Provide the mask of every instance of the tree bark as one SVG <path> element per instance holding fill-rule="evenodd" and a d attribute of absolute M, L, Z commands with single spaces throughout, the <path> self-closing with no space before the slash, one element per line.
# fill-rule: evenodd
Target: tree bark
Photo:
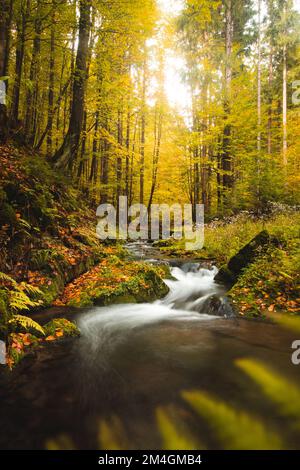
<path fill-rule="evenodd" d="M 258 129 L 257 136 L 257 140 L 258 162 L 258 172 L 259 170 L 259 161 L 261 149 L 261 0 L 258 0 L 258 45 L 257 43 L 258 50 L 257 73 L 257 125 Z"/>
<path fill-rule="evenodd" d="M 155 126 L 154 130 L 155 134 L 154 143 L 153 155 L 152 168 L 152 179 L 149 199 L 148 206 L 148 211 L 150 211 L 151 206 L 156 187 L 157 179 L 158 166 L 160 154 L 160 149 L 162 134 L 162 110 L 160 109 L 156 113 Z"/>
<path fill-rule="evenodd" d="M 98 158 L 98 137 L 99 117 L 99 111 L 97 110 L 95 114 L 95 123 L 93 140 L 92 151 L 92 160 L 89 181 L 92 182 L 96 183 L 97 178 Z"/>
<path fill-rule="evenodd" d="M 283 51 L 282 50 L 283 60 L 283 78 L 282 101 L 282 115 L 283 137 L 283 166 L 286 167 L 287 163 L 287 53 L 286 38 L 284 38 Z M 284 22 L 286 22 L 287 7 L 285 1 L 284 6 Z M 286 26 L 284 23 L 284 29 L 286 32 Z"/>
<path fill-rule="evenodd" d="M 270 156 L 272 152 L 272 123 L 273 119 L 272 115 L 273 113 L 272 109 L 273 101 L 272 97 L 273 79 L 273 50 L 272 45 L 270 49 L 269 62 L 269 69 L 268 84 L 269 92 L 268 115 L 267 136 L 267 151 Z"/>
<path fill-rule="evenodd" d="M 20 91 L 22 75 L 24 53 L 27 24 L 28 19 L 30 11 L 30 0 L 26 0 L 25 8 L 22 8 L 21 15 L 21 22 L 17 24 L 17 37 L 15 67 L 15 75 L 13 87 L 12 98 L 11 110 L 10 115 L 11 127 L 16 128 L 18 124 L 19 116 L 19 111 Z"/>
<path fill-rule="evenodd" d="M 145 114 L 146 98 L 146 63 L 144 60 L 143 72 L 142 95 L 141 118 L 141 126 L 140 149 L 140 188 L 139 203 L 142 204 L 144 203 L 144 176 L 145 154 L 145 136 L 146 118 Z"/>
<path fill-rule="evenodd" d="M 25 139 L 32 144 L 34 141 L 35 135 L 34 135 L 36 106 L 37 102 L 39 84 L 38 75 L 40 57 L 41 43 L 42 20 L 41 19 L 41 9 L 42 5 L 40 0 L 37 3 L 35 20 L 34 23 L 34 36 L 31 62 L 29 78 L 31 85 L 27 92 L 26 101 L 25 130 Z"/>
<path fill-rule="evenodd" d="M 232 0 L 227 0 L 225 3 L 225 79 L 224 102 L 225 126 L 224 124 L 223 141 L 222 170 L 223 172 L 223 189 L 227 190 L 231 188 L 233 183 L 232 168 L 232 161 L 230 145 L 231 141 L 231 126 L 228 122 L 230 115 L 230 97 L 232 74 L 232 65 L 231 67 L 232 55 L 233 29 Z"/>
<path fill-rule="evenodd" d="M 47 138 L 47 148 L 46 155 L 49 160 L 53 153 L 53 129 L 54 107 L 54 95 L 55 73 L 55 20 L 56 16 L 55 11 L 55 0 L 53 0 L 53 7 L 51 27 L 50 48 L 50 54 L 49 77 L 48 104 L 48 114 L 47 127 L 48 131 Z"/>
<path fill-rule="evenodd" d="M 0 78 L 6 76 L 7 72 L 9 56 L 9 48 L 10 32 L 12 13 L 12 1 L 6 0 L 0 0 L 0 7 L 1 11 L 0 22 Z M 0 103 L 0 140 L 5 142 L 8 132 L 8 128 L 7 109 L 6 102 L 7 84 L 4 80 L 2 84 L 3 88 L 3 94 L 2 99 Z"/>
<path fill-rule="evenodd" d="M 80 0 L 79 38 L 76 59 L 72 97 L 72 104 L 68 131 L 60 148 L 53 157 L 54 166 L 58 168 L 67 168 L 71 169 L 75 160 L 79 145 L 83 122 L 84 112 L 84 108 L 85 86 L 87 78 L 87 64 L 89 49 L 89 38 L 91 26 L 91 0 Z"/>

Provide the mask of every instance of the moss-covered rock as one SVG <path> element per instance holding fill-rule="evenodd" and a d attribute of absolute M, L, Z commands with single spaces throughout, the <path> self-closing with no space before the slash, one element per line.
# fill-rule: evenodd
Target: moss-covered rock
<path fill-rule="evenodd" d="M 243 271 L 247 266 L 254 262 L 257 257 L 266 251 L 269 245 L 275 242 L 274 238 L 270 237 L 269 233 L 265 229 L 257 235 L 247 244 L 243 248 L 238 251 L 239 252 L 230 259 L 227 265 L 221 267 L 221 268 L 215 277 L 215 280 L 229 285 L 233 285 L 236 282 Z"/>
<path fill-rule="evenodd" d="M 299 315 L 300 311 L 299 286 L 300 272 L 300 239 L 296 240 L 290 240 L 284 250 L 272 247 L 264 254 L 259 256 L 252 264 L 247 267 L 229 292 L 228 296 L 234 304 L 241 315 L 249 317 L 261 317 L 270 315 L 274 312 L 288 312 Z"/>
<path fill-rule="evenodd" d="M 10 369 L 14 367 L 19 364 L 22 359 L 29 354 L 32 354 L 39 345 L 42 340 L 31 333 L 14 332 L 9 335 L 8 339 L 7 358 L 7 364 Z"/>
<path fill-rule="evenodd" d="M 97 266 L 81 276 L 67 286 L 64 291 L 63 296 L 54 304 L 59 305 L 66 305 L 78 307 L 86 307 L 95 303 L 99 305 L 107 305 L 117 303 L 124 303 L 147 302 L 163 297 L 168 293 L 168 288 L 163 280 L 166 270 L 158 266 L 154 266 L 144 263 L 122 261 L 117 256 L 113 256 L 104 260 Z"/>
<path fill-rule="evenodd" d="M 64 318 L 55 318 L 50 321 L 43 326 L 45 332 L 46 338 L 47 340 L 47 337 L 52 336 L 58 338 L 64 337 L 68 337 L 70 336 L 75 337 L 80 335 L 80 332 L 77 326 L 72 322 Z"/>
<path fill-rule="evenodd" d="M 13 332 L 9 334 L 7 341 L 7 364 L 11 370 L 13 368 L 23 359 L 27 356 L 33 355 L 38 350 L 46 346 L 49 342 L 61 340 L 68 337 L 76 337 L 80 336 L 80 331 L 74 323 L 64 318 L 57 318 L 50 321 L 44 325 L 45 336 L 39 337 L 29 332 Z"/>

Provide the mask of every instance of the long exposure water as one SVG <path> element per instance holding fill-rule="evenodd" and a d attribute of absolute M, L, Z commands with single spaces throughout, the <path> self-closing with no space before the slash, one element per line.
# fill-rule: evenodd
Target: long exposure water
<path fill-rule="evenodd" d="M 61 448 L 99 448 L 103 442 L 100 433 L 104 423 L 117 423 L 122 432 L 121 445 L 134 449 L 161 448 L 161 439 L 155 419 L 156 407 L 172 405 L 191 426 L 195 435 L 205 435 L 209 424 L 197 419 L 180 397 L 181 390 L 204 390 L 232 405 L 266 419 L 271 427 L 282 427 L 282 418 L 234 364 L 234 359 L 248 357 L 260 360 L 294 382 L 300 374 L 290 361 L 291 345 L 295 335 L 273 324 L 236 319 L 226 299 L 224 288 L 213 281 L 218 269 L 191 262 L 172 267 L 172 279 L 166 280 L 170 290 L 165 299 L 143 304 L 126 304 L 91 308 L 74 314 L 71 310 L 66 311 L 77 323 L 81 331 L 80 339 L 51 344 L 38 353 L 37 358 L 24 360 L 12 373 L 7 372 L 0 374 L 0 419 L 1 427 L 0 448 L 44 448 L 58 442 Z M 210 448 L 219 447 L 213 437 L 208 437 Z M 291 447 L 297 445 L 288 433 L 286 437 Z"/>

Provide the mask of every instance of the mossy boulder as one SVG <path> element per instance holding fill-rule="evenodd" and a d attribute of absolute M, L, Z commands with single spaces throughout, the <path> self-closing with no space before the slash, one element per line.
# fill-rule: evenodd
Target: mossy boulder
<path fill-rule="evenodd" d="M 272 238 L 266 230 L 264 230 L 259 233 L 235 255 L 229 260 L 228 264 L 221 267 L 221 268 L 215 277 L 215 281 L 223 283 L 231 286 L 235 284 L 245 268 L 249 265 L 252 264 L 259 255 L 265 253 L 270 244 L 276 244 L 276 241 L 273 236 Z"/>
<path fill-rule="evenodd" d="M 64 337 L 75 337 L 80 335 L 80 332 L 77 326 L 72 322 L 64 318 L 55 318 L 50 321 L 43 326 L 45 333 L 46 337 L 50 337 L 49 336 L 57 338 Z"/>
<path fill-rule="evenodd" d="M 146 263 L 130 262 L 124 262 L 114 255 L 109 258 L 105 259 L 94 268 L 81 276 L 66 287 L 62 297 L 54 305 L 66 305 L 78 307 L 87 307 L 94 304 L 101 305 L 108 305 L 118 303 L 126 303 L 149 302 L 162 297 L 168 293 L 169 289 L 163 280 L 166 276 L 166 270 Z"/>

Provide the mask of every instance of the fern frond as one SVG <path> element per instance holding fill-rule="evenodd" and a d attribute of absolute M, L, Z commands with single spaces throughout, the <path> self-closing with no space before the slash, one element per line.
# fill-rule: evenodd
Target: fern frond
<path fill-rule="evenodd" d="M 17 314 L 13 316 L 13 318 L 8 322 L 11 323 L 17 323 L 27 330 L 32 328 L 44 335 L 45 335 L 44 329 L 38 323 L 32 319 L 26 316 L 25 316 Z"/>
<path fill-rule="evenodd" d="M 6 274 L 2 272 L 0 272 L 0 281 L 9 282 L 15 287 L 19 286 L 18 285 L 16 281 L 12 278 Z"/>
<path fill-rule="evenodd" d="M 29 307 L 34 307 L 40 305 L 40 301 L 34 301 L 29 298 L 24 292 L 17 290 L 19 291 L 12 291 L 8 294 L 10 294 L 9 303 L 10 308 L 15 311 L 25 310 L 29 310 Z"/>
<path fill-rule="evenodd" d="M 42 294 L 41 290 L 37 287 L 30 284 L 24 283 L 26 282 L 21 282 L 20 285 L 23 290 L 30 294 L 35 294 L 33 295 Z"/>

